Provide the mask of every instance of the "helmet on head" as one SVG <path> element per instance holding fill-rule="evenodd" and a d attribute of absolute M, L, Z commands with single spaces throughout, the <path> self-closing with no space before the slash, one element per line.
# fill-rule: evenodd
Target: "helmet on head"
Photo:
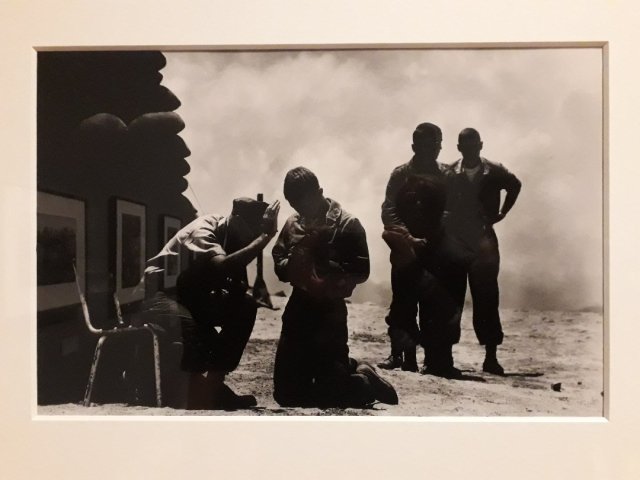
<path fill-rule="evenodd" d="M 250 228 L 255 229 L 260 228 L 263 216 L 268 204 L 265 202 L 256 200 L 246 197 L 241 197 L 233 200 L 232 215 L 236 215 L 244 220 Z"/>

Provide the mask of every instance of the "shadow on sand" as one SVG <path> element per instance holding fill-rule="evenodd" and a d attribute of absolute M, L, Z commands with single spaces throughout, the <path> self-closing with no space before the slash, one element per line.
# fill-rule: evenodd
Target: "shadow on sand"
<path fill-rule="evenodd" d="M 501 375 L 491 375 L 497 377 L 529 377 L 531 378 L 536 377 L 540 377 L 544 375 L 544 372 L 506 372 Z M 463 372 L 463 379 L 474 380 L 481 379 L 481 381 L 486 381 L 486 379 L 482 377 L 473 376 L 469 375 L 464 375 L 465 372 L 474 372 L 474 370 L 468 369 L 460 371 Z"/>
<path fill-rule="evenodd" d="M 470 381 L 481 382 L 481 383 L 486 382 L 485 378 L 474 375 L 465 374 L 465 372 L 473 372 L 473 370 L 461 370 L 461 376 L 456 378 L 447 378 L 453 380 Z M 433 376 L 439 378 L 443 378 L 448 379 L 445 377 L 431 373 L 426 373 L 422 375 Z"/>
<path fill-rule="evenodd" d="M 370 415 L 374 412 L 378 412 L 387 410 L 381 402 L 372 403 L 374 404 L 358 407 L 353 406 L 349 407 L 339 407 L 335 406 L 329 407 L 314 406 L 284 407 L 265 407 L 257 406 L 246 409 L 260 415 L 280 415 L 291 416 L 308 415 L 335 416 L 352 415 L 352 412 L 362 412 L 361 415 Z M 313 409 L 316 413 L 310 413 Z"/>
<path fill-rule="evenodd" d="M 540 377 L 544 375 L 544 372 L 506 372 L 501 376 L 508 377 Z"/>
<path fill-rule="evenodd" d="M 469 375 L 463 373 L 460 378 L 456 378 L 455 380 L 469 381 L 481 382 L 485 382 L 487 381 L 485 378 L 473 375 Z"/>

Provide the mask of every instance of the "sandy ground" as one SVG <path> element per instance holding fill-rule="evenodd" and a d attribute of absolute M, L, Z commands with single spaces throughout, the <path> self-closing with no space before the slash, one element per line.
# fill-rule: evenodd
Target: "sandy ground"
<path fill-rule="evenodd" d="M 286 298 L 273 297 L 274 304 L 282 309 L 275 311 L 260 309 L 253 334 L 248 344 L 239 368 L 228 377 L 228 382 L 237 392 L 256 394 L 259 406 L 253 409 L 230 412 L 218 411 L 190 411 L 168 407 L 157 408 L 117 404 L 95 405 L 88 408 L 75 404 L 38 406 L 38 415 L 198 415 L 202 416 L 223 415 L 290 415 L 459 416 L 603 416 L 603 323 L 601 314 L 588 312 L 550 312 L 502 309 L 502 315 L 505 340 L 498 354 L 507 375 L 502 377 L 482 373 L 483 349 L 477 344 L 471 325 L 470 312 L 464 312 L 461 342 L 453 348 L 456 365 L 467 377 L 462 380 L 450 380 L 397 370 L 382 373 L 396 388 L 401 402 L 395 406 L 377 404 L 368 409 L 308 409 L 279 407 L 271 396 L 273 363 L 280 326 L 280 318 Z M 360 360 L 376 363 L 386 357 L 389 349 L 384 321 L 386 308 L 371 304 L 349 304 L 350 351 L 352 356 Z M 423 353 L 420 349 L 418 359 L 420 363 Z"/>

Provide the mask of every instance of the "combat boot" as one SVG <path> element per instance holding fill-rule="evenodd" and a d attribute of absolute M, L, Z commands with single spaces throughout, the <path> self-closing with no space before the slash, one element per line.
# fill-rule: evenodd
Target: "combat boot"
<path fill-rule="evenodd" d="M 418 368 L 416 356 L 416 351 L 415 347 L 411 349 L 404 349 L 403 354 L 403 360 L 400 368 L 404 371 L 417 372 Z"/>
<path fill-rule="evenodd" d="M 399 401 L 397 393 L 392 385 L 378 374 L 373 366 L 365 362 L 361 362 L 356 369 L 356 373 L 365 376 L 367 379 L 374 395 L 375 399 L 383 403 L 393 405 L 397 405 Z"/>
<path fill-rule="evenodd" d="M 484 372 L 489 373 L 496 375 L 505 376 L 504 369 L 500 364 L 497 359 L 497 345 L 491 345 L 487 344 L 486 347 L 486 354 L 484 362 L 482 367 Z"/>
<path fill-rule="evenodd" d="M 396 354 L 392 353 L 391 355 L 381 362 L 376 365 L 381 369 L 390 370 L 398 368 L 403 367 L 403 358 L 402 353 Z"/>
<path fill-rule="evenodd" d="M 448 379 L 458 379 L 462 378 L 462 372 L 454 366 L 452 352 L 452 345 L 439 345 L 435 346 L 430 346 L 425 349 L 425 365 L 420 372 L 423 374 L 436 376 Z"/>

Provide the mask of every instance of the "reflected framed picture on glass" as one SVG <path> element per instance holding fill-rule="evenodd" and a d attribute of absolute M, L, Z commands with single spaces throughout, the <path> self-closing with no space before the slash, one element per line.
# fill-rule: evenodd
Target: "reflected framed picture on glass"
<path fill-rule="evenodd" d="M 115 275 L 115 291 L 121 304 L 125 304 L 144 299 L 144 287 L 143 280 L 146 252 L 146 206 L 137 203 L 117 198 L 115 200 L 115 267 L 113 271 Z"/>
<path fill-rule="evenodd" d="M 40 191 L 37 195 L 37 307 L 38 311 L 53 309 L 79 303 L 79 298 L 76 286 L 73 265 L 75 265 L 80 285 L 84 289 L 85 269 L 85 204 L 83 200 Z"/>
<path fill-rule="evenodd" d="M 168 289 L 175 288 L 178 275 L 181 269 L 181 261 L 179 253 L 178 255 L 168 255 L 164 257 L 163 288 Z M 161 245 L 165 245 L 181 228 L 181 220 L 175 217 L 164 215 L 162 222 L 162 228 Z"/>

